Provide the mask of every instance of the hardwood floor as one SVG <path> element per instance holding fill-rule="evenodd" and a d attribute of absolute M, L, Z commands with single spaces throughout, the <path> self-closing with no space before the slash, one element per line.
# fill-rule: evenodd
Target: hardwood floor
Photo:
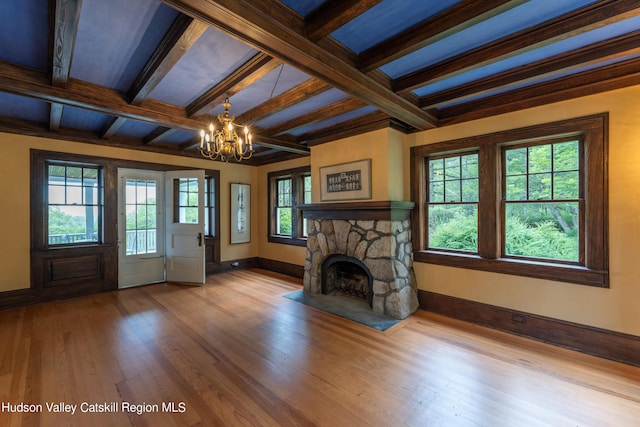
<path fill-rule="evenodd" d="M 10 310 L 0 312 L 0 406 L 0 426 L 185 426 L 192 425 L 215 426 L 460 426 L 471 425 L 494 426 L 627 426 L 640 425 L 640 369 L 468 324 L 421 311 L 384 333 L 288 300 L 281 295 L 301 288 L 300 280 L 258 270 L 211 275 L 205 287 L 194 287 L 160 284 Z M 48 401 L 77 405 L 75 414 L 50 412 Z M 20 403 L 43 406 L 41 412 L 27 413 L 10 412 Z M 112 412 L 81 412 L 88 409 L 116 409 Z M 168 404 L 177 412 L 166 412 Z"/>

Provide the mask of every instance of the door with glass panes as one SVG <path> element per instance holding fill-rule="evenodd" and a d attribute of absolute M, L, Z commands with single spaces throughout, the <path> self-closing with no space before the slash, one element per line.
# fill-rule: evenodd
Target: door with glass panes
<path fill-rule="evenodd" d="M 119 213 L 118 217 L 119 243 L 119 288 L 165 281 L 200 284 L 204 283 L 205 277 L 204 264 L 204 171 L 188 171 L 163 172 L 127 169 L 120 169 L 118 173 L 119 191 Z"/>

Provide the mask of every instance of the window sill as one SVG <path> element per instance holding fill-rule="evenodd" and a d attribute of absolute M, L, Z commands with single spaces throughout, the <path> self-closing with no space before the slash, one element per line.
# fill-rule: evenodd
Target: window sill
<path fill-rule="evenodd" d="M 285 244 L 289 245 L 300 246 L 305 246 L 306 248 L 307 242 L 307 238 L 295 238 L 276 235 L 269 235 L 267 240 L 271 243 Z"/>
<path fill-rule="evenodd" d="M 605 288 L 609 287 L 608 271 L 593 270 L 582 266 L 577 266 L 504 258 L 492 259 L 482 258 L 475 254 L 450 253 L 428 250 L 414 251 L 414 261 L 418 262 L 499 273 L 557 281 Z"/>

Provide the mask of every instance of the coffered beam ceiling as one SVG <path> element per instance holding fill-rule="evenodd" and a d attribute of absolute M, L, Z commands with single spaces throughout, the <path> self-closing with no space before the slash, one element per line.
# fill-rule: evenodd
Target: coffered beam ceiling
<path fill-rule="evenodd" d="M 196 0 L 162 0 L 166 3 L 186 14 L 197 18 L 224 31 L 262 51 L 267 52 L 308 73 L 400 120 L 420 130 L 434 128 L 437 124 L 437 119 L 414 103 L 397 94 L 381 83 L 358 70 L 354 64 L 313 42 L 305 36 L 304 22 L 284 8 L 280 2 L 265 0 L 246 2 L 231 0 L 224 0 L 213 2 L 204 2 Z"/>
<path fill-rule="evenodd" d="M 537 0 L 462 0 L 426 5 L 415 0 L 394 4 L 380 0 L 327 0 L 309 3 L 290 0 L 160 0 L 142 0 L 112 8 L 96 0 L 49 0 L 46 6 L 31 0 L 6 4 L 0 25 L 10 26 L 14 20 L 48 18 L 48 26 L 37 25 L 0 47 L 0 97 L 6 107 L 15 101 L 35 111 L 22 117 L 7 107 L 0 114 L 0 130 L 197 157 L 198 131 L 227 96 L 234 103 L 237 122 L 251 125 L 256 151 L 249 164 L 261 164 L 308 155 L 311 146 L 388 127 L 407 133 L 473 120 L 640 83 L 640 2 L 621 0 L 568 0 L 554 4 Z M 126 26 L 113 27 L 135 11 L 148 13 L 146 23 L 135 31 Z M 421 9 L 410 22 L 384 20 L 403 5 L 406 10 Z M 94 77 L 91 66 L 99 60 L 134 64 L 129 68 L 97 68 Z M 390 31 L 371 31 L 373 23 L 387 23 Z M 123 87 L 108 82 L 128 81 Z M 486 41 L 475 43 L 474 36 Z M 31 55 L 18 55 L 22 49 Z"/>

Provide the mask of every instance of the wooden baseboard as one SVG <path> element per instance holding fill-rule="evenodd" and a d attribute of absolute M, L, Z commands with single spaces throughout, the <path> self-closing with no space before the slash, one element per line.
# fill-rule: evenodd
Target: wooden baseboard
<path fill-rule="evenodd" d="M 245 269 L 254 268 L 258 266 L 258 257 L 253 257 L 251 258 L 247 258 L 234 260 L 224 261 L 218 263 L 210 266 L 207 270 L 207 274 L 217 274 L 230 271 L 237 270 Z"/>
<path fill-rule="evenodd" d="M 419 290 L 418 295 L 421 309 L 487 327 L 523 336 L 588 354 L 640 367 L 640 337 L 636 336 L 527 313 L 426 291 Z"/>
<path fill-rule="evenodd" d="M 31 288 L 0 292 L 0 310 L 8 309 L 47 302 L 56 300 L 65 299 L 94 294 L 106 291 L 95 284 L 89 283 L 70 286 L 54 288 L 36 289 Z"/>
<path fill-rule="evenodd" d="M 260 268 L 280 273 L 290 276 L 298 278 L 302 278 L 304 274 L 304 266 L 289 263 L 280 261 L 273 260 L 265 258 L 257 258 L 257 267 Z"/>

